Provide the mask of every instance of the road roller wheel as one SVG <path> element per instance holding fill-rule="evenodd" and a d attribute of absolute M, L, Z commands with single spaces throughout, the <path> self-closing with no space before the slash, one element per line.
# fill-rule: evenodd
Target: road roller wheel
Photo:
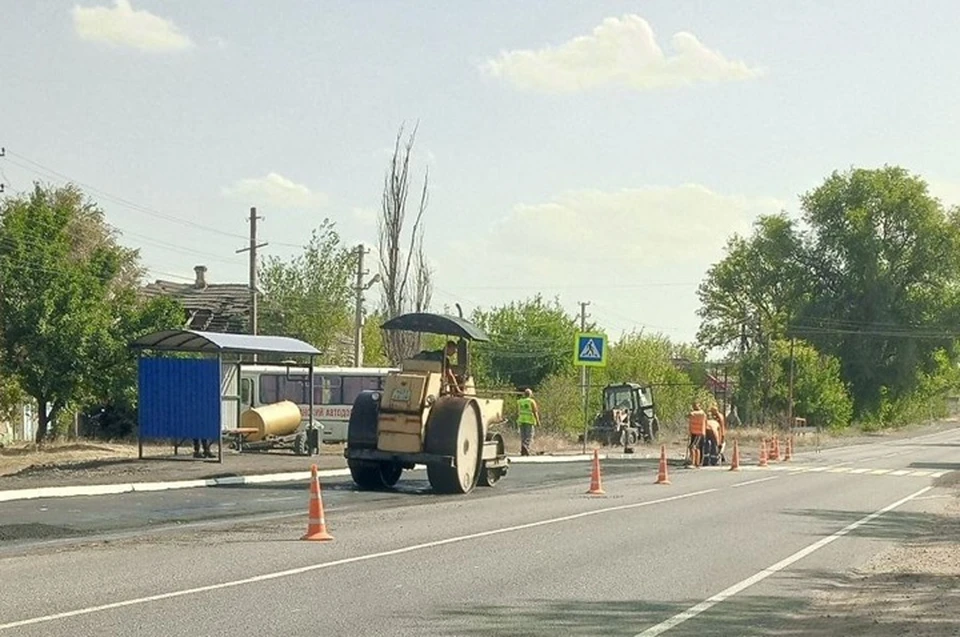
<path fill-rule="evenodd" d="M 431 464 L 427 466 L 427 476 L 433 490 L 438 493 L 451 494 L 467 494 L 476 486 L 481 470 L 481 426 L 479 410 L 471 400 L 461 397 L 445 396 L 432 407 L 427 427 L 425 446 L 428 453 L 455 457 L 454 466 Z"/>
<path fill-rule="evenodd" d="M 375 449 L 377 445 L 377 436 L 379 412 L 379 404 L 374 398 L 376 392 L 370 391 L 364 391 L 359 394 L 354 402 L 348 424 L 347 439 L 347 448 Z"/>
<path fill-rule="evenodd" d="M 502 467 L 487 467 L 485 461 L 481 470 L 478 482 L 480 486 L 489 487 L 493 487 L 506 473 L 506 468 Z M 487 433 L 487 441 L 496 440 L 497 444 L 497 454 L 498 460 L 505 456 L 505 443 L 502 436 L 498 433 Z"/>
<path fill-rule="evenodd" d="M 361 490 L 381 490 L 395 487 L 402 473 L 402 466 L 398 463 L 386 461 L 369 461 L 349 459 L 348 466 L 354 481 Z"/>

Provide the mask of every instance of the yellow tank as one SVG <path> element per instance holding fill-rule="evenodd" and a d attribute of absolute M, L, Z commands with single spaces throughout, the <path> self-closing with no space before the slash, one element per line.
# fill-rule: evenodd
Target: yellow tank
<path fill-rule="evenodd" d="M 261 406 L 247 410 L 241 416 L 241 428 L 257 429 L 257 433 L 251 434 L 246 440 L 253 442 L 259 441 L 269 436 L 282 436 L 289 435 L 295 432 L 301 423 L 301 413 L 299 407 L 293 401 L 282 401 L 280 402 Z"/>

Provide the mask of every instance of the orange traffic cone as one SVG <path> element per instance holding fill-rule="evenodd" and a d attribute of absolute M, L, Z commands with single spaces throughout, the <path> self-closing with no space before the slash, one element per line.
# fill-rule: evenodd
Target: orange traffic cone
<path fill-rule="evenodd" d="M 781 457 L 780 453 L 779 440 L 778 436 L 773 437 L 772 459 L 775 461 L 780 461 Z"/>
<path fill-rule="evenodd" d="M 792 437 L 786 439 L 786 447 L 784 457 L 783 459 L 785 463 L 792 459 Z"/>
<path fill-rule="evenodd" d="M 760 451 L 759 462 L 759 467 L 767 467 L 768 465 L 767 459 L 766 444 L 766 440 L 764 440 L 761 445 Z"/>
<path fill-rule="evenodd" d="M 671 484 L 668 477 L 666 456 L 665 449 L 665 445 L 661 445 L 661 452 L 659 466 L 658 476 L 655 484 L 664 484 L 668 485 Z"/>
<path fill-rule="evenodd" d="M 330 541 L 334 539 L 327 531 L 326 527 L 319 479 L 318 474 L 317 466 L 315 463 L 311 468 L 310 497 L 308 511 L 308 528 L 307 533 L 300 539 L 315 541 Z"/>
<path fill-rule="evenodd" d="M 592 466 L 591 484 L 587 494 L 600 495 L 605 493 L 602 486 L 599 457 L 597 449 L 594 449 L 594 454 Z"/>
<path fill-rule="evenodd" d="M 740 455 L 738 441 L 736 438 L 734 442 L 734 447 L 732 459 L 729 471 L 740 471 Z"/>

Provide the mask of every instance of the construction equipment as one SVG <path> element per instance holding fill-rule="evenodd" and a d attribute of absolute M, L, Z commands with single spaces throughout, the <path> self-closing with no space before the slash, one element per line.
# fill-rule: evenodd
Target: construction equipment
<path fill-rule="evenodd" d="M 378 490 L 393 487 L 399 480 L 404 469 L 413 469 L 416 464 L 426 465 L 428 479 L 435 493 L 467 494 L 477 485 L 492 487 L 507 473 L 508 463 L 503 436 L 489 430 L 492 425 L 503 423 L 503 400 L 479 397 L 470 371 L 468 341 L 486 342 L 490 339 L 480 328 L 459 316 L 428 313 L 408 313 L 393 318 L 381 325 L 381 329 L 441 335 L 457 339 L 456 366 L 449 366 L 443 353 L 424 353 L 402 361 L 400 369 L 387 374 L 382 391 L 363 391 L 355 399 L 348 426 L 345 455 L 354 482 L 362 489 Z M 451 370 L 460 388 L 453 387 L 447 377 Z"/>
<path fill-rule="evenodd" d="M 241 414 L 241 425 L 237 428 L 223 430 L 223 435 L 227 438 L 229 448 L 242 452 L 247 451 L 263 451 L 286 448 L 292 449 L 296 455 L 310 455 L 307 427 L 302 421 L 300 408 L 292 401 L 285 400 L 248 409 Z"/>
<path fill-rule="evenodd" d="M 608 446 L 618 445 L 629 451 L 641 440 L 648 443 L 657 440 L 659 433 L 659 421 L 655 413 L 651 386 L 642 384 L 626 382 L 606 385 L 603 390 L 603 410 L 595 418 L 592 426 L 587 433 L 587 439 Z M 582 434 L 579 441 L 583 441 Z"/>

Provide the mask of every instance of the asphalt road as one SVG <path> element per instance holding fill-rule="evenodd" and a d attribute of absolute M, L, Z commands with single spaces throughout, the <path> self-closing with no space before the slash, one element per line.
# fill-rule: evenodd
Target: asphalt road
<path fill-rule="evenodd" d="M 303 485 L 230 488 L 2 503 L 1 523 L 65 525 L 82 533 L 125 532 L 112 541 L 39 548 L 11 538 L 0 556 L 0 634 L 59 636 L 138 634 L 143 636 L 268 634 L 285 635 L 651 635 L 660 630 L 680 635 L 816 634 L 801 618 L 810 594 L 839 571 L 856 566 L 884 548 L 917 532 L 943 502 L 932 483 L 944 472 L 959 469 L 960 429 L 927 437 L 801 454 L 792 463 L 761 470 L 750 464 L 743 471 L 670 469 L 671 485 L 654 485 L 655 466 L 648 462 L 604 462 L 605 497 L 586 497 L 590 468 L 585 464 L 515 466 L 502 484 L 464 497 L 437 497 L 425 492 L 422 473 L 409 473 L 398 493 L 355 493 L 345 481 L 324 481 L 324 502 L 333 543 L 303 543 L 306 498 Z M 188 520 L 180 529 L 158 533 L 150 523 Z"/>

